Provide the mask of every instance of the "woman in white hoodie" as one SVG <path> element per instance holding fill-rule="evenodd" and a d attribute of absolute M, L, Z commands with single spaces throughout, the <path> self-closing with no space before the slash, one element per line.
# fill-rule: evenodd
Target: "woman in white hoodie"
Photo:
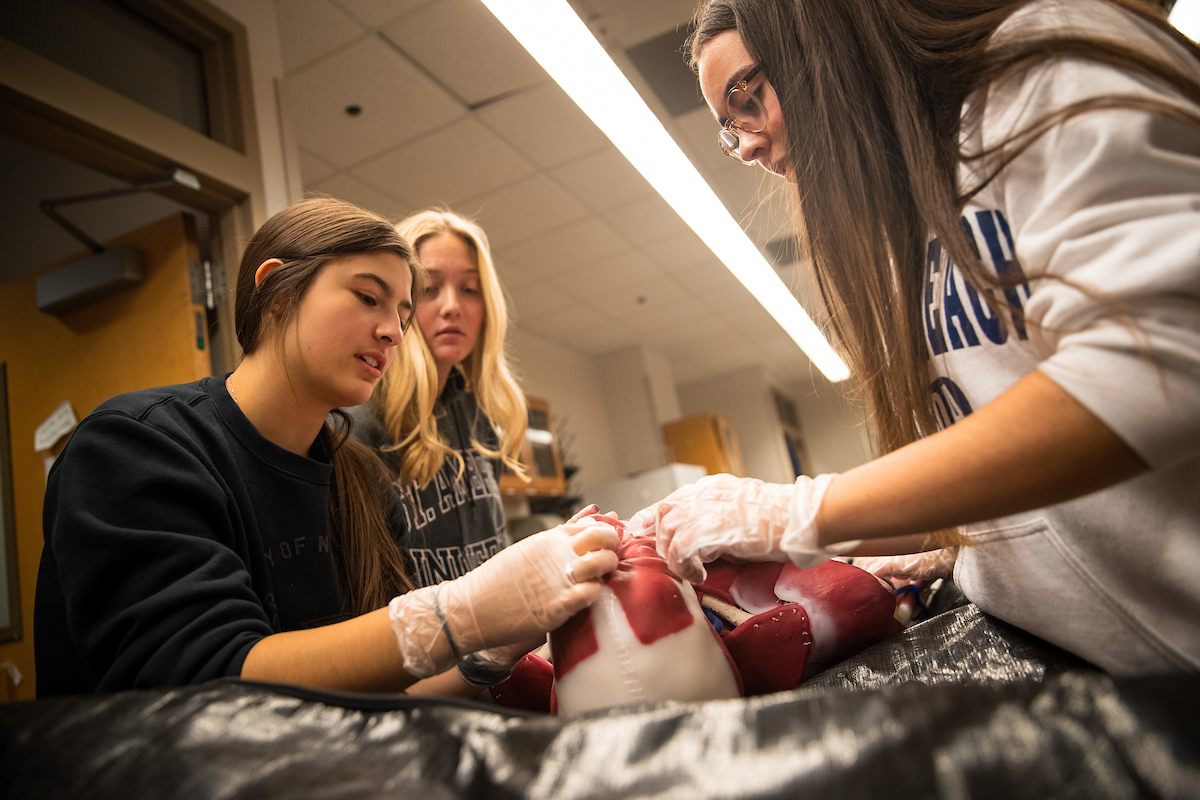
<path fill-rule="evenodd" d="M 977 606 L 1120 675 L 1200 671 L 1200 347 L 1200 64 L 1195 46 L 1171 28 L 1154 7 L 1131 0 L 879 0 L 710 0 L 699 10 L 691 50 L 705 97 L 721 124 L 720 147 L 739 162 L 757 163 L 792 182 L 807 245 L 842 353 L 870 402 L 879 458 L 854 470 L 782 486 L 713 475 L 638 514 L 634 526 L 658 535 L 660 551 L 687 577 L 701 575 L 703 561 L 722 553 L 808 565 L 834 554 L 888 555 L 961 541 L 955 580 Z"/>

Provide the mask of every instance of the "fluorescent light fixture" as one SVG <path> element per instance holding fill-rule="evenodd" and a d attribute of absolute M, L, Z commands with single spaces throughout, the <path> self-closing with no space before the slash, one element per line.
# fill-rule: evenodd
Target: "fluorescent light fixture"
<path fill-rule="evenodd" d="M 1169 19 L 1172 24 L 1181 32 L 1194 41 L 1200 41 L 1200 0 L 1178 0 L 1172 10 Z"/>
<path fill-rule="evenodd" d="M 796 299 L 727 210 L 566 0 L 481 0 L 500 21 L 557 82 L 784 329 L 828 379 L 835 382 L 849 378 L 849 370 Z"/>

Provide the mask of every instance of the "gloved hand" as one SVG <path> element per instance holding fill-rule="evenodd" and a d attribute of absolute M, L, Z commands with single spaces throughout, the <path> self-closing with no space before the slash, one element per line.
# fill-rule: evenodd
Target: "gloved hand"
<path fill-rule="evenodd" d="M 567 523 L 523 539 L 457 579 L 407 593 L 391 600 L 389 614 L 408 673 L 422 679 L 449 669 L 466 654 L 489 648 L 529 641 L 561 626 L 566 620 L 596 600 L 602 592 L 597 579 L 616 568 L 618 535 L 612 526 L 590 520 Z"/>
<path fill-rule="evenodd" d="M 893 556 L 865 557 L 852 558 L 851 564 L 884 579 L 899 579 L 908 581 L 923 580 L 951 577 L 958 554 L 958 547 L 950 547 L 917 553 Z"/>
<path fill-rule="evenodd" d="M 790 560 L 801 568 L 809 568 L 857 546 L 859 541 L 842 542 L 824 548 L 817 544 L 816 515 L 826 489 L 836 475 L 828 474 L 812 479 L 802 475 L 793 485 L 771 484 L 755 479 L 719 474 L 704 477 L 694 484 L 682 487 L 663 500 L 635 514 L 626 527 L 632 535 L 656 535 L 658 550 L 674 573 L 693 583 L 701 583 L 707 575 L 703 563 L 722 555 L 757 561 Z"/>
<path fill-rule="evenodd" d="M 594 503 L 586 506 L 575 513 L 567 522 L 570 523 L 576 522 L 585 517 L 599 512 L 599 507 Z"/>
<path fill-rule="evenodd" d="M 466 683 L 479 688 L 487 688 L 497 685 L 508 678 L 519 661 L 527 654 L 546 644 L 546 637 L 542 636 L 535 639 L 515 644 L 496 647 L 465 655 L 458 663 L 457 668 L 460 676 Z"/>

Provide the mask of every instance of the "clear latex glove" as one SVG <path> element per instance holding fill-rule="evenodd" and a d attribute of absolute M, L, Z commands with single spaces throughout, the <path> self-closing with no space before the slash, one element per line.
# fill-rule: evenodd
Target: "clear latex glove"
<path fill-rule="evenodd" d="M 837 543 L 824 548 L 818 545 L 815 518 L 826 489 L 836 474 L 826 474 L 814 479 L 802 476 L 792 485 L 771 484 L 755 479 L 719 474 L 707 476 L 693 484 L 680 488 L 658 503 L 635 514 L 626 527 L 633 535 L 656 535 L 657 549 L 672 571 L 694 584 L 702 582 L 707 575 L 703 563 L 722 555 L 757 561 L 790 560 L 801 568 L 809 568 L 857 546 L 859 541 Z"/>
<path fill-rule="evenodd" d="M 502 682 L 507 679 L 516 665 L 526 654 L 539 648 L 547 643 L 546 637 L 542 636 L 535 639 L 515 644 L 496 647 L 465 655 L 458 663 L 458 671 L 463 680 L 469 684 L 481 688 L 487 688 Z"/>
<path fill-rule="evenodd" d="M 893 556 L 865 557 L 856 557 L 851 560 L 853 565 L 884 579 L 898 579 L 910 581 L 921 580 L 934 580 L 938 578 L 947 578 L 952 575 L 958 552 L 957 546 L 918 553 Z"/>
<path fill-rule="evenodd" d="M 531 641 L 561 626 L 566 620 L 596 600 L 602 592 L 597 579 L 616 568 L 618 535 L 611 525 L 586 520 L 567 523 L 526 538 L 505 549 L 462 577 L 395 597 L 389 605 L 389 614 L 408 673 L 422 679 L 449 669 L 466 654 L 485 649 Z"/>
<path fill-rule="evenodd" d="M 599 512 L 599 507 L 593 503 L 581 509 L 572 516 L 567 522 L 570 523 L 576 522 L 585 517 Z"/>

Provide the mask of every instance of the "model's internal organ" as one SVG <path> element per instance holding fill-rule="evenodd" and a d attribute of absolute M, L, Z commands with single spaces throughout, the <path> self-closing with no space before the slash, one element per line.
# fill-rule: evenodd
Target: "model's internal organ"
<path fill-rule="evenodd" d="M 745 636 L 759 653 L 768 647 L 757 640 L 781 639 L 798 652 L 802 651 L 791 642 L 807 633 L 812 645 L 802 649 L 805 655 L 800 671 L 806 678 L 900 631 L 903 627 L 896 617 L 896 597 L 891 587 L 863 570 L 839 561 L 829 561 L 805 571 L 789 563 L 734 564 L 720 560 L 709 566 L 707 581 L 695 587 L 702 599 L 723 621 L 730 616 L 728 604 L 753 616 L 737 625 L 726 638 L 726 643 Z M 735 653 L 734 658 L 742 672 L 764 670 L 774 675 L 779 669 L 776 664 L 740 659 Z M 790 674 L 775 676 L 770 691 L 795 687 Z M 804 624 L 779 612 L 795 607 L 806 617 Z"/>
<path fill-rule="evenodd" d="M 706 582 L 693 587 L 669 574 L 651 539 L 627 536 L 620 521 L 596 516 L 620 530 L 619 568 L 606 578 L 602 598 L 551 635 L 554 681 L 552 703 L 565 714 L 646 701 L 715 699 L 755 695 L 795 688 L 803 679 L 903 629 L 895 616 L 896 598 L 890 586 L 858 568 L 835 560 L 805 571 L 789 563 L 734 563 L 721 559 L 709 564 Z M 529 655 L 510 680 L 491 690 L 498 703 L 526 708 L 540 707 L 549 666 Z"/>

